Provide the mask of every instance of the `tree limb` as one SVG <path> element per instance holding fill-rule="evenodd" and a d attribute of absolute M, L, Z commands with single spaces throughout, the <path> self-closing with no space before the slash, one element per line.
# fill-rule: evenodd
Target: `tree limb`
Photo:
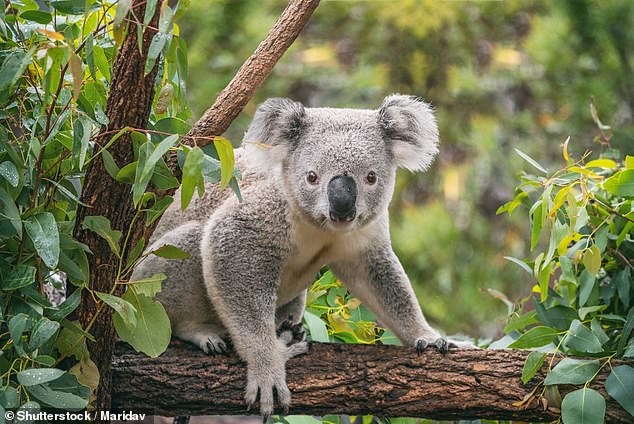
<path fill-rule="evenodd" d="M 202 146 L 212 143 L 210 138 L 196 139 L 196 137 L 209 137 L 223 134 L 253 96 L 262 83 L 268 76 L 275 65 L 299 35 L 319 3 L 319 0 L 291 0 L 268 34 L 253 53 L 243 64 L 234 77 L 220 93 L 213 104 L 196 123 L 189 132 L 184 140 L 186 144 Z M 175 154 L 169 159 L 168 166 L 180 180 L 180 169 L 177 163 Z"/>
<path fill-rule="evenodd" d="M 557 409 L 546 409 L 534 398 L 521 407 L 512 405 L 528 397 L 545 375 L 546 365 L 526 386 L 521 383 L 522 368 L 528 352 L 513 350 L 483 350 L 467 349 L 453 350 L 444 356 L 431 349 L 417 357 L 414 349 L 396 346 L 329 344 L 311 343 L 309 353 L 289 360 L 287 370 L 287 380 L 294 399 L 290 414 L 315 415 L 337 414 L 397 417 L 421 417 L 440 420 L 475 419 L 498 419 L 541 422 L 558 419 Z M 165 416 L 192 415 L 244 415 L 256 413 L 258 409 L 247 411 L 243 398 L 246 380 L 244 364 L 235 356 L 209 356 L 187 344 L 175 341 L 165 354 L 154 359 L 135 353 L 124 344 L 119 344 L 113 365 L 113 409 L 144 412 Z M 632 423 L 632 417 L 610 398 L 606 416 L 607 423 Z M 592 386 L 608 398 L 602 387 L 610 369 L 605 366 Z M 562 396 L 572 388 L 562 389 Z"/>

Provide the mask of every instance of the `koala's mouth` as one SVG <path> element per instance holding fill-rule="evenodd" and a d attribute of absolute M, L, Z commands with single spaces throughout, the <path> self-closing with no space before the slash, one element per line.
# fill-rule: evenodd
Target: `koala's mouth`
<path fill-rule="evenodd" d="M 338 232 L 344 232 L 353 230 L 361 226 L 364 221 L 364 217 L 360 214 L 355 216 L 344 219 L 333 219 L 324 215 L 321 218 L 320 223 L 320 227 L 327 230 Z"/>

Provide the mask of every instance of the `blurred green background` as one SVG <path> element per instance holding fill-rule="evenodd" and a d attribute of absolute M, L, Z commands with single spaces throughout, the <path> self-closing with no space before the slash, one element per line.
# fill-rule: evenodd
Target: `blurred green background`
<path fill-rule="evenodd" d="M 400 174 L 391 210 L 393 245 L 414 285 L 426 315 L 433 325 L 451 334 L 459 332 L 478 337 L 497 337 L 508 308 L 485 289 L 498 289 L 514 301 L 528 294 L 533 284 L 529 276 L 503 256 L 527 257 L 528 219 L 525 212 L 516 212 L 513 217 L 495 215 L 496 209 L 511 198 L 522 169 L 529 167 L 512 149 L 519 148 L 550 169 L 563 164 L 561 145 L 569 135 L 571 156 L 579 157 L 587 150 L 598 151 L 597 130 L 589 109 L 593 100 L 603 123 L 613 126 L 614 146 L 625 153 L 633 153 L 634 68 L 634 2 L 630 0 L 590 1 L 448 1 L 426 0 L 377 1 L 322 1 L 303 34 L 278 64 L 275 70 L 226 135 L 238 144 L 259 102 L 269 97 L 290 97 L 309 106 L 376 108 L 387 94 L 397 92 L 422 96 L 433 103 L 439 120 L 442 147 L 439 159 L 428 174 Z M 187 41 L 189 62 L 188 95 L 194 119 L 200 116 L 260 42 L 286 5 L 283 1 L 243 0 L 191 1 L 179 22 L 181 36 Z"/>

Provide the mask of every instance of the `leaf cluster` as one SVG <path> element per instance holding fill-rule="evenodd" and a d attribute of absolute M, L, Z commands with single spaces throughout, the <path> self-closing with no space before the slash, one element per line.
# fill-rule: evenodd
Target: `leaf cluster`
<path fill-rule="evenodd" d="M 511 213 L 521 205 L 527 208 L 531 226 L 531 247 L 535 257 L 525 260 L 510 257 L 506 258 L 520 266 L 534 283 L 531 296 L 522 301 L 508 319 L 503 339 L 495 343 L 496 347 L 507 347 L 533 350 L 526 360 L 522 378 L 525 383 L 532 379 L 547 360 L 548 370 L 546 378 L 523 403 L 539 398 L 547 406 L 561 412 L 564 423 L 589 422 L 603 423 L 606 403 L 604 397 L 589 386 L 602 368 L 610 367 L 611 371 L 605 385 L 606 392 L 634 417 L 634 368 L 628 365 L 611 366 L 613 358 L 634 358 L 634 295 L 632 274 L 634 253 L 634 157 L 622 155 L 610 146 L 609 128 L 600 122 L 593 106 L 592 114 L 602 135 L 596 139 L 603 153 L 594 160 L 589 152 L 577 161 L 569 157 L 568 149 L 569 139 L 563 144 L 563 158 L 567 165 L 551 173 L 529 156 L 518 150 L 518 154 L 539 173 L 533 174 L 524 173 L 514 199 L 499 208 L 498 213 Z M 557 385 L 583 386 L 567 394 L 562 401 Z M 597 359 L 574 359 L 567 356 L 593 357 Z M 563 355 L 564 359 L 553 366 L 556 358 Z"/>

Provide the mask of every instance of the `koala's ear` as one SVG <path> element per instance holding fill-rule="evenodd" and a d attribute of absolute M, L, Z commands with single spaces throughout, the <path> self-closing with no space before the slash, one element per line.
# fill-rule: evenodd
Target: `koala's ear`
<path fill-rule="evenodd" d="M 259 105 L 252 121 L 245 135 L 243 143 L 247 160 L 254 166 L 264 171 L 268 170 L 281 164 L 292 146 L 297 142 L 302 129 L 305 112 L 304 106 L 300 103 L 288 99 L 278 98 L 272 98 Z"/>
<path fill-rule="evenodd" d="M 426 170 L 432 163 L 438 152 L 438 130 L 436 120 L 430 105 L 417 97 L 395 94 L 385 98 L 379 110 L 379 123 L 388 141 L 391 145 L 396 165 L 414 171 Z"/>

